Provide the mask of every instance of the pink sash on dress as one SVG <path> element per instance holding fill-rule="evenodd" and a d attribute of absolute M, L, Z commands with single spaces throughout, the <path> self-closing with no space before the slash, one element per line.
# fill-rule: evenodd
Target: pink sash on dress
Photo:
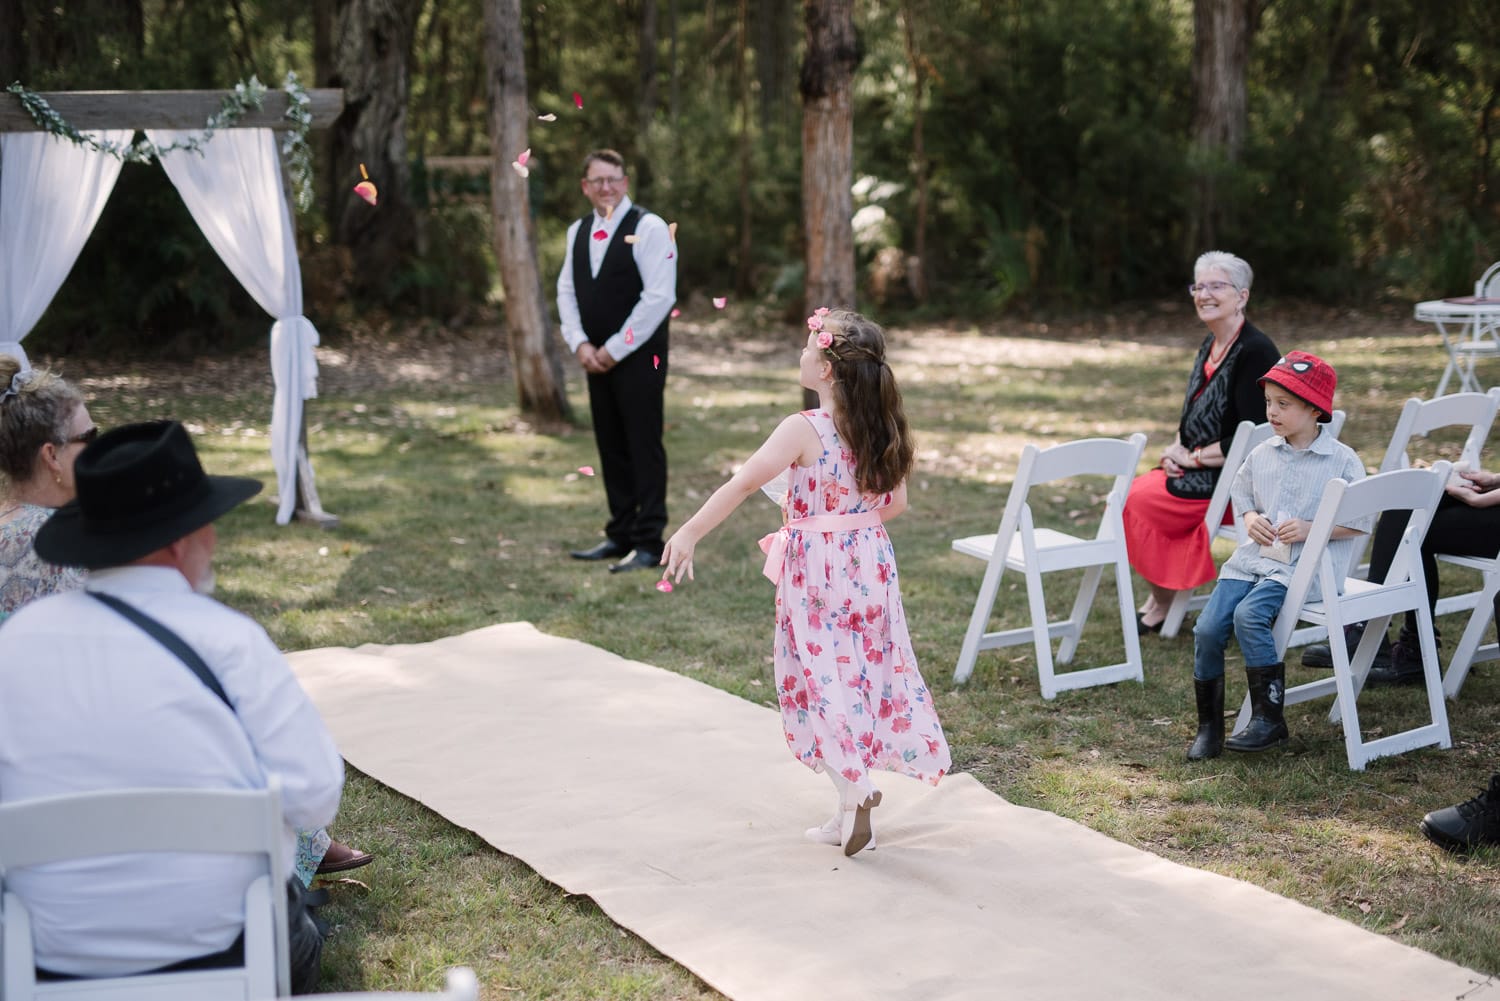
<path fill-rule="evenodd" d="M 826 532 L 854 531 L 862 528 L 879 526 L 883 521 L 880 510 L 862 512 L 821 515 L 791 520 L 778 531 L 767 534 L 759 540 L 759 546 L 767 555 L 763 570 L 764 575 L 774 584 L 779 584 L 787 549 L 789 545 L 791 530 Z"/>

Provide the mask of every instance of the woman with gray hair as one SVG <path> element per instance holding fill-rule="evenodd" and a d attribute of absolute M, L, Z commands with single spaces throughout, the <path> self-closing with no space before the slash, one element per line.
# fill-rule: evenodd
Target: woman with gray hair
<path fill-rule="evenodd" d="M 83 571 L 48 564 L 37 557 L 31 544 L 37 531 L 56 508 L 75 498 L 73 463 L 79 453 L 98 433 L 80 393 L 62 378 L 46 370 L 32 370 L 10 355 L 0 355 L 0 472 L 4 478 L 0 493 L 0 621 L 31 599 L 80 586 Z"/>
<path fill-rule="evenodd" d="M 1177 433 L 1162 453 L 1157 468 L 1133 481 L 1124 510 L 1124 527 L 1130 563 L 1150 586 L 1150 595 L 1140 610 L 1139 632 L 1158 632 L 1177 591 L 1193 589 L 1217 577 L 1204 517 L 1238 424 L 1246 418 L 1260 424 L 1267 418 L 1260 378 L 1279 361 L 1280 353 L 1272 341 L 1244 317 L 1253 275 L 1248 263 L 1233 254 L 1212 250 L 1198 257 L 1189 291 L 1199 318 L 1208 329 L 1190 370 Z"/>

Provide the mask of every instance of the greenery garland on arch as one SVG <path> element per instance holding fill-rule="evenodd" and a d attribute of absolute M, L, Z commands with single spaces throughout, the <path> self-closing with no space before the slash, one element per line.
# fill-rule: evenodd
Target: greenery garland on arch
<path fill-rule="evenodd" d="M 148 162 L 168 152 L 183 150 L 199 153 L 217 130 L 233 126 L 247 111 L 260 109 L 267 87 L 253 75 L 248 81 L 240 81 L 222 99 L 219 111 L 208 118 L 202 131 L 166 146 L 157 146 L 145 137 L 127 144 L 105 141 L 79 130 L 68 122 L 39 94 L 16 82 L 5 89 L 17 97 L 34 122 L 47 133 L 127 162 Z M 313 123 L 309 96 L 294 72 L 288 72 L 282 86 L 289 99 L 285 115 L 294 125 L 281 139 L 280 151 L 295 190 L 295 201 L 299 211 L 308 211 L 313 203 L 312 153 L 306 137 Z"/>

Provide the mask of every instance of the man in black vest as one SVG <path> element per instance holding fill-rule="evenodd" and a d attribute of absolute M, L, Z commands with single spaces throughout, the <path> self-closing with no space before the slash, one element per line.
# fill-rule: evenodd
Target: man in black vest
<path fill-rule="evenodd" d="M 669 315 L 675 301 L 676 246 L 663 219 L 631 203 L 623 158 L 611 149 L 594 150 L 585 160 L 581 189 L 595 209 L 568 229 L 565 260 L 556 287 L 562 335 L 587 374 L 592 419 L 610 514 L 603 543 L 570 554 L 581 560 L 617 559 L 610 572 L 657 567 L 662 552 L 666 513 L 667 459 L 662 439 L 664 387 L 667 372 Z"/>

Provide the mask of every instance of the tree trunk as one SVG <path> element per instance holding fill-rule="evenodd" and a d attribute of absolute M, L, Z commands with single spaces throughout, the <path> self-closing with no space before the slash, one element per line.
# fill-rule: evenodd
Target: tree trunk
<path fill-rule="evenodd" d="M 751 100 L 750 69 L 748 59 L 749 37 L 749 0 L 739 0 L 738 21 L 737 69 L 738 95 L 740 105 L 738 190 L 740 213 L 740 228 L 735 288 L 737 296 L 744 297 L 750 295 L 752 288 L 752 264 L 753 250 L 752 231 L 753 211 L 751 195 L 751 183 L 753 150 L 751 132 Z"/>
<path fill-rule="evenodd" d="M 805 0 L 806 48 L 800 79 L 803 108 L 803 196 L 806 249 L 805 304 L 808 310 L 820 306 L 851 308 L 855 306 L 855 261 L 852 224 L 853 145 L 852 78 L 859 59 L 853 21 L 853 0 Z"/>
<path fill-rule="evenodd" d="M 919 44 L 916 33 L 916 0 L 904 0 L 901 11 L 906 54 L 913 78 L 913 112 L 912 167 L 916 182 L 917 194 L 915 213 L 913 254 L 914 266 L 907 268 L 912 295 L 920 303 L 925 303 L 928 297 L 926 235 L 929 206 L 928 183 L 928 162 L 925 150 L 924 123 L 924 106 L 928 64 Z"/>
<path fill-rule="evenodd" d="M 649 149 L 649 138 L 657 101 L 658 49 L 658 10 L 656 0 L 642 0 L 638 40 L 639 100 L 637 111 L 637 141 L 642 144 L 643 152 Z"/>
<path fill-rule="evenodd" d="M 527 127 L 532 118 L 528 104 L 520 0 L 484 0 L 484 43 L 487 68 L 491 149 L 491 200 L 494 247 L 505 294 L 505 314 L 508 339 L 520 410 L 544 419 L 571 419 L 557 338 L 553 334 L 537 264 L 536 238 L 528 197 L 528 184 L 510 165 L 527 146 Z"/>
<path fill-rule="evenodd" d="M 327 214 L 336 242 L 350 247 L 354 263 L 354 285 L 360 296 L 389 303 L 399 295 L 397 276 L 413 255 L 418 239 L 418 219 L 411 201 L 405 129 L 409 89 L 408 66 L 420 0 L 336 0 L 333 39 L 333 75 L 327 84 L 345 88 L 345 108 L 330 130 L 332 182 L 328 190 Z M 367 205 L 352 189 L 361 180 L 360 165 L 364 164 L 379 193 L 377 206 Z"/>
<path fill-rule="evenodd" d="M 25 21 L 21 0 L 0 0 L 0 88 L 16 81 L 31 83 L 27 63 L 27 48 L 24 35 Z"/>
<path fill-rule="evenodd" d="M 1191 130 L 1193 150 L 1191 160 L 1198 172 L 1197 189 L 1187 232 L 1189 256 L 1214 248 L 1229 230 L 1233 208 L 1222 201 L 1219 179 L 1225 168 L 1237 163 L 1245 141 L 1248 120 L 1247 71 L 1251 38 L 1258 0 L 1194 0 L 1194 45 L 1192 70 L 1195 104 Z"/>

